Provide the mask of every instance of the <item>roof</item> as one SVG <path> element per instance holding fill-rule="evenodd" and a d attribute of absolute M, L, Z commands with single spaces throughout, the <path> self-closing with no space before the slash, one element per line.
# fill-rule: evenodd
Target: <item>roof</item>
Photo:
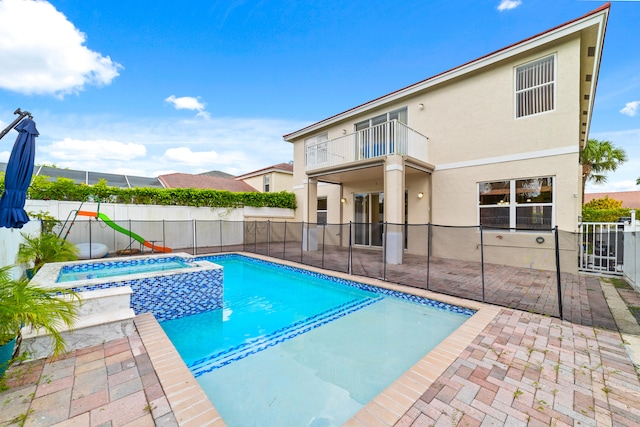
<path fill-rule="evenodd" d="M 113 187 L 128 188 L 144 187 L 149 188 L 162 188 L 162 184 L 156 178 L 99 172 L 58 168 L 54 167 L 41 165 L 34 168 L 34 175 L 47 176 L 54 180 L 60 177 L 73 180 L 77 184 L 93 185 L 98 183 L 100 179 L 105 179 L 108 185 Z M 6 171 L 6 163 L 0 163 L 0 172 Z"/>
<path fill-rule="evenodd" d="M 272 172 L 280 172 L 288 174 L 293 174 L 293 163 L 280 163 L 275 165 L 274 165 L 258 170 L 241 175 L 235 177 L 235 179 L 239 180 L 261 175 Z"/>
<path fill-rule="evenodd" d="M 627 208 L 636 209 L 640 209 L 640 191 L 626 191 L 624 192 L 612 192 L 592 193 L 588 193 L 584 195 L 584 202 L 585 204 L 595 199 L 603 198 L 607 196 L 611 199 L 622 201 L 622 207 Z"/>
<path fill-rule="evenodd" d="M 511 56 L 521 53 L 523 49 L 536 46 L 540 43 L 546 43 L 547 38 L 551 37 L 552 41 L 565 35 L 563 30 L 576 27 L 575 31 L 580 30 L 580 24 L 602 13 L 602 32 L 599 46 L 597 46 L 597 55 L 600 59 L 608 12 L 611 4 L 608 2 L 598 8 L 580 17 L 508 46 L 461 65 L 375 99 L 335 115 L 283 136 L 284 141 L 289 141 L 357 114 L 412 94 L 502 60 Z M 587 98 L 589 103 L 587 123 L 589 124 L 594 100 L 594 88 Z M 597 81 L 600 62 L 598 59 L 594 65 L 592 84 L 593 89 Z M 585 134 L 588 134 L 589 127 L 587 124 Z"/>
<path fill-rule="evenodd" d="M 212 171 L 204 172 L 197 175 L 204 175 L 216 177 L 227 178 L 231 178 L 235 177 L 231 174 L 225 172 L 219 171 L 215 170 L 217 171 Z"/>
<path fill-rule="evenodd" d="M 205 175 L 195 175 L 183 173 L 172 173 L 174 174 L 160 175 L 158 178 L 165 188 L 195 188 L 206 189 L 225 190 L 233 192 L 256 192 L 256 189 L 242 181 L 235 180 L 234 178 L 224 178 Z"/>

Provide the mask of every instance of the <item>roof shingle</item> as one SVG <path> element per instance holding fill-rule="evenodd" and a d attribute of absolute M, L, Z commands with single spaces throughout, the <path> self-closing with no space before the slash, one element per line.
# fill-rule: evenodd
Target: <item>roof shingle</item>
<path fill-rule="evenodd" d="M 231 178 L 225 178 L 202 175 L 195 175 L 183 173 L 172 173 L 174 174 L 160 175 L 158 178 L 166 188 L 193 188 L 206 189 L 225 190 L 233 192 L 256 192 L 256 189 L 242 181 L 238 181 Z"/>

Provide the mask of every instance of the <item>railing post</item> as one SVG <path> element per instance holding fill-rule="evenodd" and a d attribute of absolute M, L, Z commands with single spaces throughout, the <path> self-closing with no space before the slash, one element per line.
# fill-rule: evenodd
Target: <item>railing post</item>
<path fill-rule="evenodd" d="M 387 233 L 388 223 L 384 221 L 383 226 L 383 280 L 387 281 L 386 280 L 387 252 Z"/>
<path fill-rule="evenodd" d="M 192 226 L 193 240 L 192 238 L 193 246 L 193 253 L 195 256 L 196 252 L 196 247 L 197 243 L 196 238 L 196 230 L 195 219 L 192 219 Z"/>
<path fill-rule="evenodd" d="M 223 233 L 222 220 L 219 219 L 218 222 L 219 220 L 220 238 L 220 252 L 224 251 L 223 250 Z"/>
<path fill-rule="evenodd" d="M 91 217 L 89 217 L 89 255 L 89 259 L 92 259 L 92 249 L 91 251 L 92 245 L 92 230 L 91 221 Z"/>
<path fill-rule="evenodd" d="M 482 301 L 484 304 L 485 300 L 485 281 L 484 260 L 484 254 L 483 233 L 483 228 L 481 223 L 479 226 L 480 235 L 480 239 L 481 261 L 481 268 L 482 290 Z"/>
<path fill-rule="evenodd" d="M 428 229 L 427 254 L 427 278 L 426 289 L 429 290 L 430 276 L 430 263 L 431 251 L 432 231 L 432 227 L 431 222 L 427 224 Z"/>
<path fill-rule="evenodd" d="M 198 242 L 197 241 L 197 219 L 194 218 L 193 221 L 194 242 L 194 255 L 197 255 Z"/>
<path fill-rule="evenodd" d="M 555 231 L 555 251 L 556 265 L 557 287 L 558 299 L 559 315 L 561 320 L 563 320 L 563 307 L 562 300 L 561 279 L 560 262 L 559 243 L 559 236 L 558 227 L 556 224 Z"/>
<path fill-rule="evenodd" d="M 243 232 L 242 233 L 243 247 L 243 251 L 247 252 L 246 251 L 246 237 L 247 231 L 246 226 L 246 222 L 243 218 L 242 223 L 242 228 Z"/>
<path fill-rule="evenodd" d="M 349 238 L 348 257 L 348 273 L 352 275 L 352 223 L 350 220 L 349 225 Z"/>
<path fill-rule="evenodd" d="M 270 256 L 270 220 L 267 220 L 267 256 Z"/>
<path fill-rule="evenodd" d="M 254 253 L 257 253 L 257 220 L 254 220 Z"/>
<path fill-rule="evenodd" d="M 326 222 L 323 226 L 322 252 L 322 268 L 324 268 L 325 249 L 326 228 Z"/>
<path fill-rule="evenodd" d="M 166 220 L 162 219 L 162 232 L 163 246 L 167 247 L 168 246 L 166 241 L 165 228 L 165 221 Z"/>
<path fill-rule="evenodd" d="M 287 223 L 285 219 L 284 224 L 284 228 L 283 247 L 283 258 L 281 259 L 286 259 L 286 239 Z"/>
<path fill-rule="evenodd" d="M 300 263 L 303 263 L 303 259 L 304 243 L 305 239 L 304 234 L 305 227 L 304 226 L 305 222 L 303 220 L 301 223 L 301 252 Z"/>
<path fill-rule="evenodd" d="M 130 256 L 133 256 L 133 248 L 132 229 L 132 222 L 130 218 L 128 221 L 129 225 L 128 230 L 128 232 L 130 240 L 129 248 L 129 252 Z"/>

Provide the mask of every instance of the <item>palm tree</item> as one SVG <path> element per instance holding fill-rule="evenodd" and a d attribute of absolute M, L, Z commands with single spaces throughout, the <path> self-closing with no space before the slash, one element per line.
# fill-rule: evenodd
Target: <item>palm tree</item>
<path fill-rule="evenodd" d="M 19 245 L 17 257 L 17 262 L 26 265 L 33 263 L 33 275 L 45 264 L 51 262 L 71 261 L 78 259 L 78 250 L 76 246 L 52 233 L 43 232 L 40 236 L 32 236 L 21 232 L 24 242 Z"/>
<path fill-rule="evenodd" d="M 597 184 L 601 184 L 607 182 L 606 173 L 615 171 L 617 167 L 627 160 L 626 152 L 621 148 L 615 147 L 609 140 L 603 140 L 589 139 L 586 145 L 580 152 L 580 162 L 582 165 L 582 200 L 584 200 L 584 194 L 587 181 L 592 181 Z"/>
<path fill-rule="evenodd" d="M 19 352 L 20 332 L 22 328 L 27 327 L 36 330 L 41 328 L 51 336 L 54 355 L 60 355 L 65 349 L 65 341 L 61 331 L 72 327 L 77 317 L 79 295 L 71 289 L 58 287 L 45 288 L 34 284 L 23 277 L 17 280 L 13 280 L 10 275 L 10 270 L 13 266 L 0 267 L 0 345 L 4 345 L 18 336 L 18 343 L 15 349 L 15 353 Z"/>

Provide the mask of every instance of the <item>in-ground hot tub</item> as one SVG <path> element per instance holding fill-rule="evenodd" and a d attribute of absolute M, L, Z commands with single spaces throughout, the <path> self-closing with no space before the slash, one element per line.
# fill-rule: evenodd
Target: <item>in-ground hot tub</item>
<path fill-rule="evenodd" d="M 134 330 L 132 320 L 135 315 L 150 312 L 160 321 L 168 320 L 221 308 L 223 304 L 223 267 L 205 260 L 196 260 L 190 254 L 173 254 L 115 258 L 104 260 L 92 260 L 45 264 L 32 279 L 35 284 L 45 287 L 61 287 L 70 288 L 78 292 L 81 300 L 79 312 L 80 316 L 73 331 L 64 331 L 69 350 L 86 347 L 131 334 Z M 23 351 L 31 352 L 34 358 L 49 356 L 47 343 L 31 343 L 38 338 L 37 332 L 22 331 L 26 338 L 23 342 Z"/>

